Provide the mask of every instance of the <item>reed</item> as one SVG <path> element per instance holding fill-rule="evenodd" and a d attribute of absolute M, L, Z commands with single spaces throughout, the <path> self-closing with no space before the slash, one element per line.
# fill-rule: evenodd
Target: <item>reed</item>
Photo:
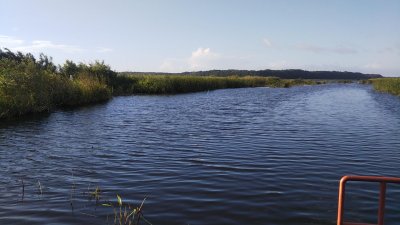
<path fill-rule="evenodd" d="M 236 76 L 224 77 L 202 76 L 169 75 L 126 75 L 124 76 L 119 76 L 115 79 L 117 84 L 121 83 L 123 85 L 117 85 L 114 89 L 116 95 L 143 94 L 174 94 L 194 92 L 214 90 L 217 89 L 250 87 L 290 87 L 296 85 L 307 85 L 316 84 L 317 82 L 311 80 L 293 79 L 282 79 L 275 77 L 260 77 L 252 76 L 240 77 Z"/>
<path fill-rule="evenodd" d="M 91 189 L 89 184 L 87 191 L 83 192 L 83 197 L 76 199 L 81 202 L 87 197 L 88 203 L 95 199 L 94 204 L 85 205 L 75 209 L 73 202 L 74 194 L 77 187 L 74 181 L 73 181 L 71 190 L 69 191 L 72 193 L 58 193 L 60 194 L 64 194 L 69 197 L 69 203 L 71 208 L 71 212 L 77 211 L 79 215 L 94 217 L 99 217 L 98 215 L 94 214 L 89 211 L 93 206 L 95 213 L 98 206 L 102 206 L 104 210 L 112 213 L 113 220 L 112 225 L 134 225 L 145 224 L 152 225 L 152 223 L 144 217 L 143 208 L 147 197 L 144 198 L 139 205 L 131 204 L 124 200 L 123 200 L 121 196 L 117 194 L 116 196 L 116 200 L 112 201 L 104 201 L 103 198 L 105 198 L 103 190 L 98 186 L 93 189 Z M 24 203 L 24 197 L 26 194 L 26 186 L 31 187 L 30 191 L 36 189 L 38 195 L 40 200 L 48 202 L 52 200 L 49 196 L 46 196 L 46 193 L 42 190 L 44 189 L 42 183 L 38 180 L 37 182 L 25 183 L 23 179 L 21 181 L 21 203 Z M 27 193 L 29 198 L 25 198 L 26 204 L 30 204 L 29 196 L 32 196 L 32 193 Z M 107 216 L 107 224 L 109 224 L 109 216 Z"/>
<path fill-rule="evenodd" d="M 142 220 L 147 224 L 152 225 L 143 215 L 143 206 L 146 199 L 147 198 L 144 198 L 140 205 L 141 206 L 136 207 L 130 204 L 126 203 L 123 202 L 121 197 L 117 194 L 117 202 L 115 203 L 110 202 L 108 203 L 103 203 L 102 206 L 109 207 L 113 208 L 114 216 L 114 225 L 139 225 L 141 220 Z"/>
<path fill-rule="evenodd" d="M 58 72 L 47 57 L 41 56 L 41 60 L 36 60 L 32 55 L 15 54 L 9 51 L 6 58 L 0 50 L 0 118 L 16 117 L 27 114 L 42 112 L 48 112 L 57 107 L 66 107 L 84 105 L 109 100 L 112 96 L 111 89 L 107 84 L 107 80 L 102 77 L 104 64 L 98 62 L 87 65 L 81 64 L 78 71 L 73 75 L 72 79 L 61 72 L 63 67 L 60 67 Z"/>
<path fill-rule="evenodd" d="M 370 79 L 370 81 L 372 84 L 375 90 L 382 92 L 389 93 L 395 95 L 400 96 L 400 78 L 379 78 L 375 79 Z"/>
<path fill-rule="evenodd" d="M 4 51 L 0 48 L 0 118 L 18 117 L 27 114 L 43 112 L 49 112 L 58 107 L 71 107 L 85 105 L 109 100 L 113 95 L 152 94 L 174 94 L 205 91 L 228 88 L 259 87 L 290 87 L 296 85 L 306 85 L 319 84 L 319 81 L 296 79 L 282 79 L 275 77 L 237 76 L 225 76 L 221 77 L 213 76 L 178 75 L 162 75 L 158 74 L 146 75 L 135 75 L 129 74 L 119 75 L 103 62 L 98 61 L 88 64 L 77 64 L 68 60 L 62 65 L 54 65 L 51 58 L 41 54 L 38 60 L 32 54 L 14 53 L 9 50 Z"/>

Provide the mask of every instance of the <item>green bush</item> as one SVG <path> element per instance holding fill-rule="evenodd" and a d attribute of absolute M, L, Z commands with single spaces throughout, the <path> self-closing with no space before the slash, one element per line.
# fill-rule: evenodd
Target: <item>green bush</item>
<path fill-rule="evenodd" d="M 50 111 L 56 107 L 83 105 L 107 100 L 111 98 L 111 88 L 106 85 L 109 68 L 102 63 L 89 64 L 86 69 L 75 71 L 74 77 L 71 81 L 68 76 L 63 76 L 63 73 L 57 71 L 51 59 L 41 54 L 38 61 L 30 54 L 23 55 L 22 53 L 15 54 L 9 51 L 0 51 L 0 118 L 10 117 L 33 113 Z"/>
<path fill-rule="evenodd" d="M 1 79 L 0 86 L 0 97 L 1 101 L 0 116 L 15 115 L 20 115 L 28 113 L 47 111 L 52 107 L 52 103 L 50 82 L 52 74 L 49 73 L 45 70 L 39 68 L 31 61 L 19 63 L 6 59 L 0 59 L 0 75 Z"/>

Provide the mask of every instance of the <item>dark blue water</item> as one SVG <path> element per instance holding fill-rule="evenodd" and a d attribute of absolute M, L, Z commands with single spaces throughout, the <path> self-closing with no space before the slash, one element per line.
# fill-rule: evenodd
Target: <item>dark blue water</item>
<path fill-rule="evenodd" d="M 338 181 L 345 174 L 400 176 L 400 98 L 375 92 L 368 86 L 350 84 L 295 87 L 287 89 L 255 88 L 221 90 L 191 94 L 168 96 L 140 96 L 118 97 L 105 104 L 68 111 L 59 111 L 48 115 L 15 122 L 1 122 L 0 130 L 0 224 L 113 224 L 114 214 L 111 208 L 102 206 L 88 198 L 97 186 L 102 190 L 99 202 L 116 201 L 116 194 L 120 195 L 125 203 L 137 205 L 147 196 L 143 209 L 144 217 L 153 224 L 336 224 Z M 348 185 L 349 194 L 347 199 L 346 218 L 356 221 L 374 222 L 376 217 L 378 185 L 353 183 Z M 400 224 L 400 186 L 388 185 L 386 224 Z"/>

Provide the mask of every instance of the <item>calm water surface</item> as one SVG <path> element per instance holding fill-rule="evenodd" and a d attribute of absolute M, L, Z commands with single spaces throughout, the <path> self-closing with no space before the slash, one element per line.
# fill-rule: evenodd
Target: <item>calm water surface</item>
<path fill-rule="evenodd" d="M 140 96 L 118 97 L 105 104 L 68 111 L 59 111 L 46 116 L 15 122 L 1 122 L 0 127 L 0 224 L 107 224 L 107 214 L 112 225 L 113 209 L 96 205 L 95 201 L 88 198 L 88 193 L 98 186 L 102 190 L 101 201 L 116 200 L 116 194 L 121 195 L 123 201 L 137 205 L 147 196 L 144 206 L 144 216 L 154 224 L 335 224 L 337 205 L 338 180 L 345 174 L 400 176 L 400 98 L 375 92 L 368 86 L 350 84 L 295 87 L 287 89 L 253 88 L 220 90 L 209 92 L 170 96 Z M 375 222 L 378 185 L 349 184 L 349 192 L 346 216 L 356 221 Z M 400 224 L 400 187 L 395 185 L 388 185 L 387 224 Z"/>

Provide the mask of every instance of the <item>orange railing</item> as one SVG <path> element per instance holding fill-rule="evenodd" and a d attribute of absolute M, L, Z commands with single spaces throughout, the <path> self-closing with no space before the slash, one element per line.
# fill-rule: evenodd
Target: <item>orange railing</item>
<path fill-rule="evenodd" d="M 400 178 L 391 177 L 371 176 L 344 176 L 340 181 L 339 191 L 338 208 L 337 225 L 370 225 L 372 224 L 358 223 L 344 222 L 343 216 L 344 212 L 345 189 L 346 182 L 351 181 L 376 182 L 380 184 L 379 204 L 378 213 L 378 221 L 377 225 L 384 225 L 385 197 L 386 199 L 386 183 L 400 183 Z"/>

